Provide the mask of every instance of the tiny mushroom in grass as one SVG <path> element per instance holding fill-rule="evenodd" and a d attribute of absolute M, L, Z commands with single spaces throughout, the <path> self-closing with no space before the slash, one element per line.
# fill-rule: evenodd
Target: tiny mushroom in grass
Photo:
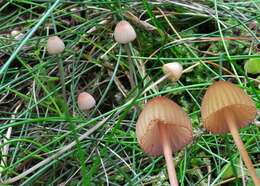
<path fill-rule="evenodd" d="M 12 30 L 11 32 L 11 36 L 15 38 L 13 39 L 20 40 L 24 37 L 24 34 L 17 30 Z"/>
<path fill-rule="evenodd" d="M 79 108 L 81 111 L 85 111 L 90 109 L 94 107 L 96 104 L 96 102 L 93 96 L 90 94 L 86 92 L 83 92 L 78 95 L 78 100 L 77 100 Z"/>
<path fill-rule="evenodd" d="M 131 89 L 135 87 L 134 74 L 134 66 L 131 59 L 131 52 L 128 44 L 136 39 L 136 33 L 134 29 L 128 21 L 123 20 L 119 22 L 118 22 L 115 28 L 114 33 L 114 37 L 117 42 L 124 45 L 127 53 L 129 66 L 129 80 L 131 85 Z"/>
<path fill-rule="evenodd" d="M 178 183 L 172 157 L 172 152 L 175 152 L 183 148 L 184 146 L 192 141 L 192 130 L 191 123 L 188 116 L 181 107 L 171 100 L 165 97 L 157 97 L 148 101 L 140 115 L 137 121 L 136 128 L 136 133 L 138 142 L 142 149 L 147 153 L 154 156 L 158 156 L 164 154 L 167 166 L 170 183 L 173 186 L 179 185 Z"/>
<path fill-rule="evenodd" d="M 57 55 L 63 52 L 65 48 L 64 41 L 57 36 L 52 36 L 48 38 L 47 45 L 47 50 L 50 55 Z M 67 99 L 66 96 L 66 92 L 65 77 L 65 73 L 63 65 L 63 61 L 60 59 L 58 60 L 58 64 L 60 75 L 60 80 L 62 87 L 62 92 L 64 99 L 65 103 Z"/>
<path fill-rule="evenodd" d="M 61 39 L 57 36 L 53 36 L 49 37 L 49 38 L 47 42 L 47 49 L 48 53 L 52 55 L 62 53 L 64 51 L 65 47 L 63 40 Z"/>
<path fill-rule="evenodd" d="M 209 131 L 213 133 L 222 133 L 231 132 L 235 143 L 248 169 L 249 174 L 252 178 L 255 184 L 256 185 L 260 185 L 260 181 L 257 177 L 256 172 L 242 141 L 240 138 L 238 128 L 244 127 L 254 120 L 256 116 L 256 108 L 251 98 L 241 89 L 237 87 L 233 84 L 229 82 L 222 81 L 218 81 L 209 87 L 203 99 L 201 108 L 202 120 L 204 127 Z"/>
<path fill-rule="evenodd" d="M 179 80 L 185 70 L 183 72 L 183 68 L 181 64 L 177 62 L 171 62 L 173 63 L 168 63 L 163 65 L 162 68 L 163 71 L 165 75 L 163 76 L 155 82 L 149 86 L 143 91 L 146 92 L 151 89 L 151 88 L 155 86 L 166 79 L 169 78 L 173 83 Z"/>
<path fill-rule="evenodd" d="M 171 62 L 173 63 L 168 63 L 163 65 L 163 71 L 168 78 L 175 82 L 175 81 L 179 80 L 179 79 L 181 76 L 183 72 L 183 68 L 181 64 L 177 62 Z"/>
<path fill-rule="evenodd" d="M 117 42 L 121 44 L 126 44 L 131 42 L 135 40 L 136 38 L 136 33 L 134 29 L 130 23 L 124 20 L 123 20 L 119 22 L 118 22 L 115 28 L 114 33 L 114 37 Z"/>

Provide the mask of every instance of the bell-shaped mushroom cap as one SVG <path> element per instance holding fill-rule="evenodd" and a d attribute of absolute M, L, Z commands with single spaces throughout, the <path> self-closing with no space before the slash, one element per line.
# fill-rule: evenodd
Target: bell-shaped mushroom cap
<path fill-rule="evenodd" d="M 235 118 L 237 127 L 239 128 L 243 127 L 247 125 L 252 121 L 253 121 L 256 116 L 256 108 L 253 102 L 249 96 L 241 89 L 237 87 L 233 84 L 229 82 L 223 81 L 218 81 L 209 87 L 203 99 L 201 109 L 202 118 L 204 127 L 208 130 L 215 133 L 222 133 L 229 132 L 228 124 L 225 118 L 227 111 L 232 113 Z"/>
<path fill-rule="evenodd" d="M 181 64 L 177 62 L 171 62 L 173 63 L 168 63 L 163 65 L 163 72 L 168 75 L 169 75 L 169 78 L 174 81 L 180 80 L 178 79 L 181 77 L 183 70 L 183 68 Z"/>
<path fill-rule="evenodd" d="M 177 151 L 183 148 L 184 146 L 192 141 L 192 132 L 191 123 L 188 116 L 183 109 L 171 100 L 165 97 L 157 97 L 148 101 L 140 115 L 137 121 L 136 128 L 136 133 L 139 144 L 144 151 L 149 154 L 155 156 L 163 154 L 163 148 L 161 142 L 160 137 L 159 124 L 166 128 L 167 134 L 171 144 L 173 152 Z"/>
<path fill-rule="evenodd" d="M 53 54 L 58 54 L 63 52 L 65 48 L 64 42 L 57 36 L 52 36 L 51 38 L 50 36 L 47 42 L 47 49 L 48 53 L 52 55 Z"/>
<path fill-rule="evenodd" d="M 128 22 L 124 20 L 123 20 L 119 22 L 118 22 L 115 28 L 114 33 L 114 37 L 117 42 L 122 44 L 126 44 L 134 40 L 135 40 L 136 36 L 136 33 L 134 29 L 129 22 Z"/>
<path fill-rule="evenodd" d="M 79 94 L 78 97 L 78 101 L 77 99 L 78 103 L 79 109 L 83 111 L 86 110 L 88 110 L 94 107 L 96 103 L 96 102 L 93 96 L 86 92 L 83 92 Z"/>

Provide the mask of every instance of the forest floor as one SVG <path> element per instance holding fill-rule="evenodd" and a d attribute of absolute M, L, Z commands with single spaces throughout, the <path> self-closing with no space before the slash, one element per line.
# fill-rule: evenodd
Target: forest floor
<path fill-rule="evenodd" d="M 138 144 L 135 131 L 137 119 L 146 101 L 157 96 L 165 96 L 173 100 L 184 109 L 191 119 L 194 138 L 192 144 L 187 145 L 184 149 L 173 154 L 179 183 L 184 186 L 191 185 L 253 185 L 230 134 L 211 134 L 203 128 L 200 110 L 201 102 L 207 88 L 215 81 L 221 79 L 234 83 L 250 95 L 259 110 L 260 106 L 260 57 L 259 53 L 260 47 L 260 3 L 256 1 L 168 1 L 108 1 L 66 0 L 46 1 L 7 0 L 0 2 L 0 152 L 0 182 L 11 185 L 123 185 L 169 185 L 166 165 L 163 156 L 154 157 L 144 153 Z M 260 135 L 258 118 L 251 124 L 240 130 L 240 134 L 256 170 L 260 174 Z M 113 33 L 116 25 L 120 20 L 127 20 L 135 29 L 137 37 L 129 46 L 130 50 L 132 68 L 129 64 L 126 47 L 114 41 Z M 163 76 L 162 66 L 170 62 L 178 62 L 186 69 L 194 65 L 175 83 L 167 79 L 154 86 L 150 86 Z M 48 37 L 57 35 L 65 42 L 65 49 L 60 55 L 48 55 L 46 47 Z M 77 102 L 77 95 L 85 90 L 97 100 L 95 107 L 83 113 L 79 108 Z M 59 66 L 60 61 L 64 67 L 66 99 L 64 101 Z M 131 68 L 135 82 L 132 87 L 129 80 Z"/>

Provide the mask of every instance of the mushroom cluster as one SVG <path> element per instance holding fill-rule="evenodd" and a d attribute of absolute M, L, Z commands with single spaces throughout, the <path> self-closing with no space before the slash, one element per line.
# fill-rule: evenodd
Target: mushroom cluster
<path fill-rule="evenodd" d="M 168 172 L 170 184 L 173 186 L 178 186 L 178 180 L 172 158 L 172 153 L 176 152 L 182 149 L 188 144 L 192 142 L 193 135 L 191 122 L 186 112 L 172 100 L 166 97 L 158 96 L 148 101 L 139 116 L 136 125 L 136 134 L 137 140 L 141 148 L 148 154 L 154 156 L 164 155 Z M 203 126 L 209 131 L 213 133 L 225 133 L 230 132 L 239 151 L 244 161 L 250 175 L 256 185 L 260 185 L 260 181 L 256 174 L 253 164 L 239 135 L 238 129 L 246 126 L 256 118 L 256 108 L 254 103 L 250 97 L 242 90 L 231 83 L 224 81 L 218 81 L 208 88 L 202 101 L 201 111 Z M 131 58 L 130 48 L 128 44 L 136 39 L 136 32 L 129 22 L 122 20 L 116 26 L 114 32 L 114 37 L 117 42 L 124 45 L 127 51 L 130 69 L 130 81 L 132 88 L 134 85 L 134 75 L 133 77 L 134 67 Z M 162 65 L 162 69 L 165 75 L 154 84 L 156 84 L 167 78 L 174 82 L 179 80 L 183 72 L 183 68 L 180 63 L 174 62 Z M 86 111 L 96 106 L 96 101 L 92 95 L 86 92 L 82 92 L 78 96 L 77 102 L 78 106 L 81 111 Z M 47 46 L 48 54 L 55 55 L 62 53 L 66 47 L 63 42 L 58 36 L 53 36 L 48 39 Z M 63 81 L 63 86 L 65 89 L 65 84 Z"/>
<path fill-rule="evenodd" d="M 165 97 L 155 97 L 147 102 L 139 116 L 136 125 L 136 134 L 139 145 L 145 152 L 153 156 L 158 156 L 164 154 L 165 158 L 170 182 L 172 186 L 178 185 L 178 182 L 172 158 L 172 153 L 182 149 L 184 146 L 192 141 L 192 130 L 191 123 L 187 115 L 176 103 Z M 221 81 L 216 82 L 208 88 L 202 102 L 201 110 L 203 126 L 209 131 L 213 133 L 223 133 L 230 132 L 234 139 L 234 141 L 244 161 L 250 175 L 256 185 L 260 185 L 260 181 L 256 174 L 253 164 L 240 138 L 238 129 L 244 127 L 254 120 L 256 116 L 256 108 L 254 103 L 250 97 L 242 90 L 229 82 Z M 172 69 L 170 65 L 163 68 L 166 75 L 174 71 L 175 76 L 167 75 L 174 81 L 179 78 L 178 74 L 182 73 L 182 69 L 177 64 L 172 66 L 178 70 L 170 70 Z"/>
<path fill-rule="evenodd" d="M 260 185 L 260 181 L 257 177 L 256 172 L 251 161 L 242 141 L 239 135 L 238 129 L 246 126 L 253 121 L 256 116 L 256 109 L 255 105 L 250 97 L 242 90 L 229 82 L 222 81 L 218 81 L 209 87 L 203 99 L 202 104 L 201 110 L 203 125 L 207 130 L 213 133 L 223 133 L 230 132 L 233 137 L 235 143 L 248 169 L 249 174 L 252 178 L 255 184 L 256 185 Z"/>

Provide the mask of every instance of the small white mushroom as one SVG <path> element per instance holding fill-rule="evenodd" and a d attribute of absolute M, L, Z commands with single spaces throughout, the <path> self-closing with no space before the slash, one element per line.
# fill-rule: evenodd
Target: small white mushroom
<path fill-rule="evenodd" d="M 83 92 L 79 94 L 78 97 L 78 101 L 77 99 L 79 109 L 82 111 L 88 110 L 92 108 L 96 105 L 96 102 L 93 96 L 86 92 Z"/>
<path fill-rule="evenodd" d="M 47 42 L 47 49 L 48 53 L 52 55 L 53 54 L 58 54 L 63 52 L 65 48 L 64 42 L 57 36 L 52 36 L 51 38 L 50 36 Z"/>
<path fill-rule="evenodd" d="M 114 37 L 117 42 L 122 44 L 126 44 L 135 40 L 136 38 L 136 33 L 134 29 L 130 23 L 124 20 L 123 20 L 119 22 L 118 22 L 115 28 L 114 33 Z"/>
<path fill-rule="evenodd" d="M 17 30 L 12 30 L 11 32 L 11 36 L 15 38 L 15 40 L 21 40 L 24 36 L 24 34 Z"/>
<path fill-rule="evenodd" d="M 166 75 L 173 81 L 175 81 L 179 80 L 180 76 L 181 77 L 183 70 L 183 68 L 181 64 L 176 62 L 171 62 L 173 63 L 164 64 L 163 67 L 163 71 L 165 74 Z"/>

